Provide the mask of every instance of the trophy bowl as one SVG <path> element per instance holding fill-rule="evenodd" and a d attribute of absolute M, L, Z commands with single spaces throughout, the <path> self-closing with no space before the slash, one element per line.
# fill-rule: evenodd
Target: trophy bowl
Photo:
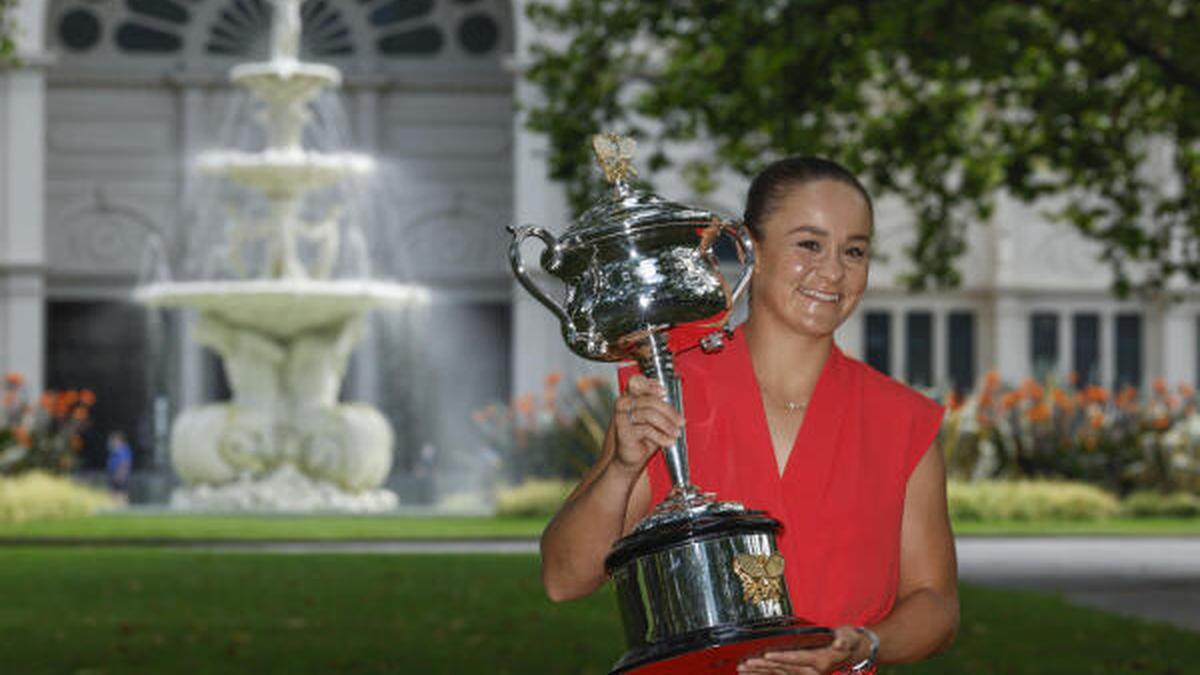
<path fill-rule="evenodd" d="M 509 255 L 516 280 L 559 319 L 566 344 L 575 354 L 594 361 L 636 361 L 643 374 L 662 383 L 674 407 L 682 413 L 681 387 L 665 332 L 679 324 L 712 321 L 714 331 L 700 342 L 705 351 L 719 350 L 729 330 L 730 310 L 747 289 L 753 266 L 753 242 L 744 225 L 723 221 L 710 212 L 677 204 L 631 187 L 633 141 L 609 135 L 592 139 L 598 161 L 613 189 L 583 214 L 559 237 L 536 226 L 513 227 Z M 673 486 L 665 499 L 609 552 L 604 567 L 614 582 L 628 649 L 614 667 L 613 673 L 733 672 L 740 659 L 769 650 L 822 647 L 832 642 L 832 631 L 794 618 L 783 572 L 786 565 L 775 544 L 780 523 L 763 512 L 715 499 L 690 483 L 685 434 L 662 451 Z M 540 262 L 543 270 L 563 283 L 566 290 L 561 302 L 548 295 L 527 272 L 520 245 L 531 237 L 545 243 Z M 733 239 L 742 266 L 732 287 L 726 281 L 712 246 L 721 235 Z"/>

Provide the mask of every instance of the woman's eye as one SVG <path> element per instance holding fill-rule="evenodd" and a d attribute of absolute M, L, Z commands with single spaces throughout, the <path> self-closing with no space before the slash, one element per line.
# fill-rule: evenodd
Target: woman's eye
<path fill-rule="evenodd" d="M 865 248 L 857 247 L 852 247 L 847 249 L 847 253 L 850 257 L 855 258 L 863 258 L 867 257 L 867 252 Z"/>
<path fill-rule="evenodd" d="M 814 251 L 820 251 L 820 245 L 818 241 L 812 240 L 801 240 L 797 245 L 802 248 L 808 249 Z"/>

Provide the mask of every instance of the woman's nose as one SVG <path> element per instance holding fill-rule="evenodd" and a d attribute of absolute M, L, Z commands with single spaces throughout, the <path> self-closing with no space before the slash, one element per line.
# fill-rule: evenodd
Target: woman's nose
<path fill-rule="evenodd" d="M 832 281 L 838 281 L 845 275 L 845 268 L 840 256 L 836 252 L 831 251 L 823 255 L 818 264 L 818 273 L 824 279 Z"/>

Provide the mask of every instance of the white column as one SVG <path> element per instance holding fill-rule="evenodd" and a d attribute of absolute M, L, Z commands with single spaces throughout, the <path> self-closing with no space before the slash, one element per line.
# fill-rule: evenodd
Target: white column
<path fill-rule="evenodd" d="M 1161 374 L 1171 387 L 1181 383 L 1196 384 L 1197 370 L 1197 333 L 1196 307 L 1190 304 L 1176 303 L 1167 307 L 1162 315 L 1162 346 L 1161 350 L 1162 370 L 1154 374 Z"/>
<path fill-rule="evenodd" d="M 558 320 L 514 281 L 512 287 L 512 391 L 513 395 L 540 391 L 546 375 L 557 370 L 568 377 L 585 372 L 610 374 L 615 372 L 611 365 L 583 360 L 569 351 L 563 341 Z M 563 232 L 569 223 L 570 213 L 562 186 L 551 181 L 547 176 L 546 156 L 549 147 L 544 136 L 534 134 L 525 128 L 525 114 L 520 112 L 514 116 L 513 139 L 513 224 L 536 224 L 556 234 Z M 514 55 L 511 67 L 515 70 L 514 94 L 521 105 L 536 101 L 540 92 L 521 75 L 532 30 L 523 10 L 524 3 L 519 0 L 513 3 L 514 31 Z M 528 265 L 531 272 L 538 269 L 540 243 L 535 240 L 526 247 Z M 537 274 L 538 280 L 558 298 L 562 286 L 545 275 Z"/>
<path fill-rule="evenodd" d="M 1018 383 L 1031 373 L 1028 349 L 1029 341 L 1028 337 L 1029 327 L 1027 313 L 1023 303 L 1017 298 L 1002 296 L 997 298 L 995 308 L 992 345 L 994 349 L 995 365 L 1002 381 L 1012 384 Z"/>
<path fill-rule="evenodd" d="M 206 114 L 208 95 L 204 89 L 196 86 L 184 86 L 180 92 L 181 102 L 180 141 L 183 164 L 180 168 L 180 194 L 184 199 L 193 192 L 198 175 L 190 163 L 211 142 Z M 178 409 L 193 407 L 202 403 L 205 397 L 202 349 L 192 338 L 196 320 L 193 310 L 174 309 L 183 316 L 179 326 L 178 372 L 180 377 Z M 186 237 L 188 233 L 176 232 L 175 237 Z M 177 274 L 180 270 L 172 270 Z"/>
<path fill-rule="evenodd" d="M 23 66 L 0 71 L 0 372 L 17 371 L 25 375 L 29 392 L 38 392 L 44 387 L 45 337 L 45 207 L 45 78 L 43 69 L 50 59 L 40 52 L 40 27 L 25 26 L 26 21 L 40 20 L 41 3 L 27 3 L 17 9 L 18 49 Z"/>
<path fill-rule="evenodd" d="M 1103 308 L 1100 312 L 1100 324 L 1099 328 L 1100 340 L 1100 383 L 1106 387 L 1111 387 L 1114 383 L 1116 371 L 1115 364 L 1115 311 L 1111 305 Z"/>

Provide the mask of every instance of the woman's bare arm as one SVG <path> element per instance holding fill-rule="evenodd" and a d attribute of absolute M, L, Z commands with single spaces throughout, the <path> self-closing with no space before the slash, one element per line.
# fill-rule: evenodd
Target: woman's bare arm
<path fill-rule="evenodd" d="M 649 481 L 645 473 L 645 464 L 656 449 L 673 441 L 682 426 L 682 420 L 671 406 L 665 402 L 660 385 L 641 376 L 633 376 L 625 393 L 617 399 L 600 458 L 572 493 L 545 529 L 541 537 L 542 581 L 548 597 L 555 602 L 588 596 L 606 580 L 603 561 L 614 543 L 648 511 L 651 499 Z"/>
<path fill-rule="evenodd" d="M 896 605 L 888 617 L 873 628 L 880 639 L 879 663 L 908 663 L 920 660 L 945 650 L 953 643 L 959 623 L 959 605 L 957 589 L 957 566 L 954 542 L 947 511 L 944 461 L 938 448 L 934 447 L 927 451 L 909 479 L 902 521 L 900 560 L 900 576 Z"/>

